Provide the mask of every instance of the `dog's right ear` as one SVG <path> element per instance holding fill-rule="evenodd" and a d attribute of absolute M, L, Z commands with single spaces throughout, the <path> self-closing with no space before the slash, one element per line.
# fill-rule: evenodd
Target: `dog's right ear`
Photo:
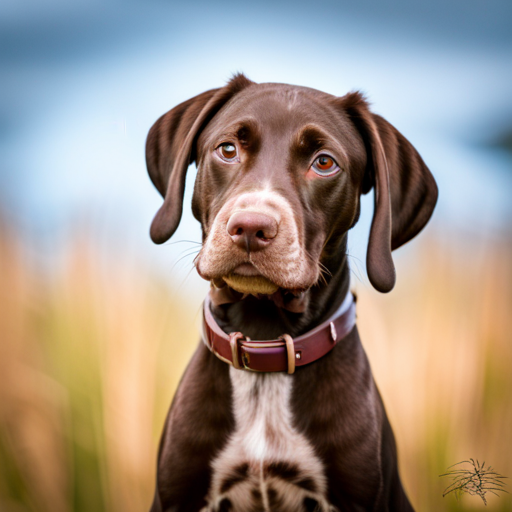
<path fill-rule="evenodd" d="M 151 180 L 155 186 L 164 198 L 164 202 L 151 223 L 150 235 L 153 242 L 160 244 L 168 240 L 175 232 L 179 224 L 182 214 L 183 199 L 186 173 L 189 165 L 196 159 L 195 144 L 200 133 L 217 112 L 235 95 L 253 83 L 242 74 L 237 74 L 224 88 L 209 90 L 182 103 L 159 118 L 152 127 L 149 132 L 146 143 L 146 163 Z"/>

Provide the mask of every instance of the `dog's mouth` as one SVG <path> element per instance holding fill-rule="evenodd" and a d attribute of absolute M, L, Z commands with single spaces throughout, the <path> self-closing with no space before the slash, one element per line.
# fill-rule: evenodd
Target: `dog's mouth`
<path fill-rule="evenodd" d="M 222 302 L 233 302 L 238 300 L 242 300 L 247 296 L 253 296 L 259 299 L 264 299 L 271 300 L 281 307 L 294 312 L 303 312 L 307 304 L 306 295 L 306 290 L 293 290 L 282 288 L 266 277 L 251 263 L 244 263 L 234 268 L 229 274 L 220 278 L 213 279 L 212 283 L 216 292 L 217 299 Z"/>
<path fill-rule="evenodd" d="M 252 295 L 256 296 L 265 295 L 269 296 L 275 293 L 279 289 L 279 285 L 274 282 L 263 274 L 252 262 L 246 262 L 236 266 L 221 277 L 212 280 L 213 284 L 218 288 L 222 288 L 226 285 L 236 291 L 245 295 Z"/>
<path fill-rule="evenodd" d="M 272 295 L 279 289 L 278 285 L 273 282 L 260 273 L 258 269 L 251 263 L 245 263 L 236 267 L 233 271 L 223 278 L 226 284 L 239 293 L 255 295 Z"/>

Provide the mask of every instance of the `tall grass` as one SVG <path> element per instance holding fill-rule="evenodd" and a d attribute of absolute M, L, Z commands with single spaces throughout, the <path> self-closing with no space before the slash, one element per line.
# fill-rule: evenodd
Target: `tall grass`
<path fill-rule="evenodd" d="M 66 512 L 138 511 L 149 509 L 155 470 L 156 448 L 165 414 L 183 369 L 198 340 L 196 324 L 197 311 L 176 297 L 147 266 L 126 254 L 106 259 L 89 240 L 79 239 L 72 241 L 60 267 L 49 279 L 32 269 L 18 240 L 4 231 L 0 237 L 0 273 L 3 281 L 0 294 L 0 511 Z"/>
<path fill-rule="evenodd" d="M 73 239 L 58 269 L 47 273 L 33 266 L 21 241 L 3 228 L 0 234 L 0 492 L 1 512 L 137 512 L 148 509 L 153 490 L 157 444 L 165 414 L 180 376 L 198 340 L 198 304 L 188 304 L 144 262 L 123 252 L 106 257 L 91 238 Z M 476 251 L 432 235 L 431 239 L 418 240 L 410 268 L 404 259 L 396 291 L 383 297 L 366 286 L 358 285 L 358 323 L 398 441 L 402 477 L 409 494 L 419 511 L 481 510 L 481 499 L 467 496 L 458 504 L 452 496 L 441 497 L 447 483 L 438 477 L 449 465 L 472 457 L 490 463 L 498 472 L 512 477 L 512 314 L 512 246 L 494 241 Z M 488 511 L 512 510 L 511 496 L 489 497 Z"/>
<path fill-rule="evenodd" d="M 512 478 L 512 244 L 498 240 L 458 242 L 447 235 L 417 240 L 415 253 L 400 270 L 397 287 L 389 296 L 376 294 L 367 288 L 360 289 L 358 324 L 377 382 L 381 390 L 398 442 L 402 476 L 410 496 L 420 511 L 482 510 L 480 498 L 466 496 L 458 503 L 452 495 L 442 498 L 442 494 L 449 482 L 438 477 L 451 465 L 470 458 L 476 458 L 493 466 L 500 473 Z M 487 510 L 512 511 L 512 497 L 506 494 L 499 498 L 490 495 Z"/>

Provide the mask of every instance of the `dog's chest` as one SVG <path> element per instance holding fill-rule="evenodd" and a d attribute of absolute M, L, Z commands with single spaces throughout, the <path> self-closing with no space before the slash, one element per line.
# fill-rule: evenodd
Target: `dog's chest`
<path fill-rule="evenodd" d="M 235 510 L 303 510 L 305 500 L 315 500 L 323 510 L 329 508 L 325 500 L 326 480 L 323 466 L 306 437 L 294 428 L 290 402 L 294 377 L 281 373 L 259 374 L 230 368 L 230 377 L 232 385 L 232 403 L 236 427 L 227 444 L 213 463 L 213 474 L 209 497 L 210 510 L 222 510 L 222 504 L 228 501 Z"/>

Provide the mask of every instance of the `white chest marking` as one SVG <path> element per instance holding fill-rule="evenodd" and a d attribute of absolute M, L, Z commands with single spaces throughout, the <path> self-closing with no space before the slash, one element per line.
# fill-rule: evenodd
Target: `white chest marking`
<path fill-rule="evenodd" d="M 237 429 L 235 436 L 239 441 L 248 459 L 258 461 L 269 459 L 287 458 L 293 449 L 293 444 L 298 443 L 303 444 L 308 442 L 292 428 L 292 414 L 289 406 L 292 386 L 292 379 L 286 374 L 281 373 L 261 375 L 231 368 L 230 375 L 233 387 L 233 403 Z"/>
<path fill-rule="evenodd" d="M 294 428 L 290 401 L 293 384 L 293 376 L 282 373 L 273 373 L 261 374 L 235 369 L 230 367 L 230 376 L 233 392 L 233 409 L 235 420 L 235 429 L 228 442 L 222 451 L 212 464 L 213 474 L 209 497 L 209 501 L 212 505 L 227 497 L 235 505 L 235 510 L 250 510 L 249 504 L 245 502 L 251 494 L 248 490 L 258 488 L 261 493 L 263 508 L 270 511 L 267 490 L 268 485 L 278 489 L 284 500 L 291 502 L 289 510 L 300 510 L 300 504 L 304 497 L 314 495 L 321 503 L 325 503 L 326 483 L 323 466 L 306 437 Z M 296 474 L 313 482 L 314 491 L 297 487 L 297 482 L 278 479 L 267 470 L 273 464 L 282 464 L 295 468 Z M 244 468 L 242 478 L 238 479 L 237 484 L 227 487 L 226 482 L 233 479 L 233 475 L 241 472 L 240 468 Z"/>

